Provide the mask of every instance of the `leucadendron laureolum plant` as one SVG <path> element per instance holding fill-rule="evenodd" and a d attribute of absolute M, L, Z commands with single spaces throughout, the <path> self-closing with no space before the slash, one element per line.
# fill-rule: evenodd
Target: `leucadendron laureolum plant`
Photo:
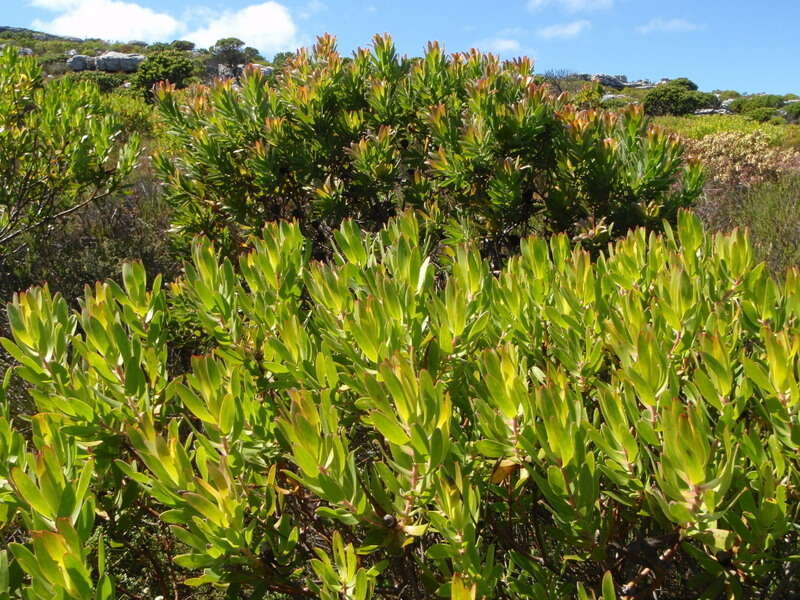
<path fill-rule="evenodd" d="M 294 222 L 268 225 L 234 267 L 206 238 L 195 239 L 184 279 L 167 291 L 158 279 L 149 285 L 139 264 L 125 266 L 122 286 L 110 281 L 87 289 L 81 310 L 72 313 L 63 299 L 37 287 L 15 297 L 8 310 L 13 339 L 2 344 L 19 362 L 14 373 L 28 381 L 38 413 L 28 418 L 0 418 L 0 531 L 16 532 L 0 555 L 0 596 L 30 600 L 127 597 L 119 582 L 130 576 L 119 559 L 126 540 L 112 537 L 117 519 L 146 506 L 148 517 L 130 523 L 123 537 L 169 531 L 174 597 L 373 599 L 652 598 L 773 598 L 798 586 L 798 497 L 800 286 L 795 270 L 777 284 L 753 258 L 744 233 L 709 236 L 690 213 L 680 213 L 677 227 L 658 235 L 638 229 L 608 247 L 595 262 L 564 235 L 527 238 L 502 270 L 493 273 L 474 244 L 432 245 L 426 222 L 404 213 L 374 235 L 347 220 L 333 235 L 334 256 L 328 264 L 308 260 L 311 245 Z M 195 357 L 188 372 L 176 377 L 167 368 L 167 324 L 191 313 L 213 342 L 209 354 Z"/>
<path fill-rule="evenodd" d="M 122 187 L 135 165 L 139 149 L 139 138 L 132 134 L 124 143 L 121 139 L 122 126 L 103 104 L 102 96 L 96 85 L 66 78 L 46 83 L 40 66 L 34 57 L 19 56 L 17 48 L 11 46 L 0 52 L 0 259 L 8 258 L 26 245 L 26 238 L 48 226 L 58 226 L 60 220 L 89 204 L 106 198 Z"/>
<path fill-rule="evenodd" d="M 333 37 L 323 35 L 311 51 L 300 51 L 272 81 L 259 70 L 247 71 L 238 86 L 232 79 L 187 92 L 163 86 L 156 91 L 157 107 L 166 127 L 165 148 L 154 160 L 174 210 L 174 227 L 186 247 L 197 232 L 214 239 L 229 256 L 237 253 L 246 235 L 259 232 L 264 222 L 284 218 L 297 220 L 319 255 L 324 254 L 332 232 L 344 218 L 353 218 L 364 230 L 376 230 L 404 208 L 422 208 L 441 223 L 458 219 L 471 227 L 471 236 L 481 239 L 485 256 L 513 255 L 525 234 L 558 232 L 599 245 L 637 225 L 660 229 L 663 219 L 673 223 L 678 208 L 692 204 L 702 191 L 702 172 L 697 164 L 686 165 L 678 137 L 651 126 L 639 108 L 612 113 L 577 110 L 567 93 L 556 97 L 546 84 L 536 85 L 530 59 L 502 62 L 495 56 L 476 52 L 447 55 L 437 43 L 429 44 L 423 58 L 401 58 L 389 36 L 375 36 L 371 49 L 360 49 L 350 58 L 339 55 Z"/>

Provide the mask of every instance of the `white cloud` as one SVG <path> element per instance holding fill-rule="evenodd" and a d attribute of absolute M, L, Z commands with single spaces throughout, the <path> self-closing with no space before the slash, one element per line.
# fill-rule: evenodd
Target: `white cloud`
<path fill-rule="evenodd" d="M 503 38 L 499 37 L 484 40 L 476 44 L 482 49 L 494 53 L 499 54 L 518 53 L 522 48 L 521 44 L 518 40 L 510 38 Z"/>
<path fill-rule="evenodd" d="M 669 19 L 655 18 L 646 24 L 636 28 L 640 34 L 647 35 L 654 32 L 687 32 L 702 29 L 702 26 L 691 22 L 685 19 L 677 18 Z"/>
<path fill-rule="evenodd" d="M 540 10 L 548 6 L 555 5 L 561 7 L 562 9 L 572 13 L 609 8 L 613 6 L 614 0 L 528 0 L 527 5 L 528 9 L 532 11 Z"/>
<path fill-rule="evenodd" d="M 272 0 L 248 6 L 240 10 L 220 12 L 201 6 L 194 6 L 184 12 L 180 19 L 165 12 L 159 12 L 136 3 L 123 0 L 28 0 L 30 5 L 56 13 L 52 19 L 38 19 L 31 25 L 37 29 L 60 35 L 121 41 L 137 39 L 149 42 L 169 41 L 178 37 L 192 41 L 203 47 L 210 47 L 220 38 L 235 37 L 267 54 L 283 50 L 292 50 L 300 46 L 297 28 L 292 16 L 285 6 Z M 300 18 L 326 9 L 322 0 L 310 0 L 300 12 Z"/>
<path fill-rule="evenodd" d="M 298 46 L 297 37 L 297 28 L 287 8 L 273 0 L 260 4 L 252 5 L 238 11 L 222 13 L 202 27 L 183 36 L 202 47 L 209 47 L 219 39 L 229 37 L 236 37 L 266 53 L 276 52 L 281 50 L 294 49 Z"/>
<path fill-rule="evenodd" d="M 591 27 L 591 23 L 587 20 L 582 20 L 563 24 L 552 25 L 538 30 L 538 35 L 545 39 L 569 39 L 577 37 L 583 32 Z"/>
<path fill-rule="evenodd" d="M 88 38 L 99 38 L 118 41 L 138 39 L 150 42 L 167 39 L 176 34 L 182 29 L 181 23 L 169 14 L 158 12 L 134 3 L 115 0 L 33 0 L 32 5 L 60 13 L 51 20 L 35 20 L 33 24 L 34 28 L 55 34 Z"/>

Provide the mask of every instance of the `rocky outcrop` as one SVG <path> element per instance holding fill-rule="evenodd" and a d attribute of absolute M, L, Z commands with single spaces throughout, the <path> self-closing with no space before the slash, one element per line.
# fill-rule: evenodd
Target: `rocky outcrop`
<path fill-rule="evenodd" d="M 627 77 L 623 75 L 594 74 L 591 78 L 592 81 L 599 83 L 604 86 L 619 90 L 621 90 L 625 88 L 627 84 Z"/>
<path fill-rule="evenodd" d="M 715 114 L 722 115 L 729 115 L 734 114 L 726 108 L 707 108 L 705 109 L 700 109 L 694 112 L 695 115 L 711 115 Z"/>
<path fill-rule="evenodd" d="M 136 71 L 141 63 L 147 58 L 143 55 L 139 54 L 129 54 L 111 51 L 103 54 L 96 58 L 97 69 L 102 71 L 111 72 L 120 72 L 131 73 Z"/>
<path fill-rule="evenodd" d="M 120 72 L 131 73 L 137 71 L 139 66 L 146 58 L 143 54 L 129 54 L 110 51 L 95 57 L 77 54 L 70 57 L 67 61 L 67 66 L 74 71 L 97 70 L 108 72 Z"/>
<path fill-rule="evenodd" d="M 66 61 L 68 68 L 74 71 L 96 70 L 96 58 L 80 54 L 75 54 Z"/>

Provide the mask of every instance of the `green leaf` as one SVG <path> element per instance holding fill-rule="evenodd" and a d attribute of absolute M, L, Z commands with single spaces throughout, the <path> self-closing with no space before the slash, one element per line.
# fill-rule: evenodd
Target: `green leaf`
<path fill-rule="evenodd" d="M 23 500 L 39 513 L 45 517 L 51 519 L 55 519 L 55 508 L 59 502 L 59 498 L 46 499 L 26 473 L 19 467 L 14 467 L 11 472 L 13 481 L 19 493 Z"/>
<path fill-rule="evenodd" d="M 603 600 L 616 600 L 617 597 L 614 582 L 612 575 L 610 571 L 606 571 L 604 575 L 602 580 L 602 584 Z"/>

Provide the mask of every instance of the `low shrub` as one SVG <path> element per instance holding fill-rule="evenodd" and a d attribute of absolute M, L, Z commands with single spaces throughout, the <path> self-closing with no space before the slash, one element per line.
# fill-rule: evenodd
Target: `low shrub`
<path fill-rule="evenodd" d="M 685 139 L 701 139 L 707 135 L 732 132 L 742 134 L 747 134 L 759 132 L 768 142 L 772 146 L 800 151 L 800 125 L 780 125 L 769 123 L 760 123 L 742 115 L 689 115 L 680 117 L 670 116 L 654 117 L 653 122 L 658 125 L 677 134 Z"/>
<path fill-rule="evenodd" d="M 622 110 L 629 107 L 633 104 L 635 104 L 635 101 L 623 99 L 624 98 L 610 98 L 612 99 L 603 100 L 600 104 L 601 108 L 606 110 L 617 111 Z"/>
<path fill-rule="evenodd" d="M 613 244 L 597 263 L 564 236 L 524 241 L 520 254 L 494 275 L 473 244 L 442 245 L 430 260 L 424 224 L 407 214 L 373 236 L 348 221 L 333 234 L 337 253 L 330 265 L 307 261 L 309 245 L 296 224 L 269 224 L 236 269 L 201 238 L 177 293 L 214 342 L 211 353 L 193 358 L 190 373 L 176 378 L 167 367 L 167 323 L 174 309 L 158 279 L 150 285 L 140 265 L 125 266 L 122 282 L 88 287 L 79 312 L 44 288 L 20 294 L 8 308 L 14 339 L 2 343 L 20 362 L 17 373 L 29 382 L 36 413 L 27 417 L 32 432 L 22 436 L 26 421 L 0 416 L 0 520 L 5 539 L 0 566 L 10 597 L 110 599 L 131 573 L 173 597 L 214 590 L 228 598 L 417 599 L 648 597 L 769 599 L 800 585 L 797 569 L 800 474 L 796 432 L 800 333 L 800 289 L 795 272 L 778 284 L 755 262 L 744 234 L 710 237 L 693 216 L 682 214 L 676 231 L 658 237 L 641 229 Z M 130 552 L 149 539 L 151 555 Z"/>
<path fill-rule="evenodd" d="M 177 88 L 183 88 L 190 84 L 200 71 L 200 65 L 189 53 L 175 49 L 166 49 L 150 54 L 139 67 L 132 80 L 135 87 L 144 92 L 146 98 L 152 99 L 152 89 L 158 82 L 169 82 Z"/>
<path fill-rule="evenodd" d="M 119 87 L 129 79 L 129 76 L 119 73 L 109 73 L 101 71 L 84 71 L 80 72 L 69 72 L 64 77 L 70 79 L 77 81 L 86 81 L 91 82 L 97 85 L 101 92 L 106 93 L 110 92 Z"/>
<path fill-rule="evenodd" d="M 145 101 L 140 91 L 131 88 L 126 90 L 121 89 L 104 96 L 102 101 L 105 108 L 113 114 L 122 127 L 123 134 L 126 138 L 135 135 L 143 139 L 147 139 L 156 135 L 158 123 L 153 105 Z"/>
<path fill-rule="evenodd" d="M 785 129 L 759 123 L 742 115 L 723 115 L 713 114 L 709 115 L 662 116 L 653 118 L 654 123 L 676 133 L 686 139 L 701 139 L 708 135 L 732 132 L 744 134 L 759 132 L 765 135 L 772 145 L 780 145 Z"/>
<path fill-rule="evenodd" d="M 708 227 L 715 231 L 728 231 L 738 227 L 747 228 L 757 259 L 764 260 L 775 276 L 784 277 L 789 268 L 800 267 L 800 171 L 787 173 L 775 180 L 764 182 L 748 188 L 726 190 L 725 194 L 712 194 L 698 206 L 697 210 Z"/>
<path fill-rule="evenodd" d="M 741 114 L 755 121 L 763 123 L 766 122 L 770 122 L 778 116 L 777 108 L 762 107 L 758 108 L 752 108 L 748 109 Z"/>
<path fill-rule="evenodd" d="M 774 180 L 787 171 L 800 168 L 800 153 L 774 146 L 763 132 L 758 131 L 751 133 L 730 132 L 708 135 L 699 140 L 686 140 L 688 155 L 698 160 L 706 166 L 710 185 L 720 189 L 750 185 L 768 180 Z"/>
<path fill-rule="evenodd" d="M 104 109 L 101 95 L 96 85 L 64 78 L 45 85 L 41 69 L 33 58 L 19 57 L 14 49 L 6 49 L 0 56 L 0 256 L 12 254 L 24 247 L 26 235 L 45 225 L 57 225 L 60 219 L 96 201 L 108 197 L 123 186 L 125 179 L 134 167 L 138 152 L 138 140 L 135 135 L 126 143 L 120 143 L 121 125 Z"/>

